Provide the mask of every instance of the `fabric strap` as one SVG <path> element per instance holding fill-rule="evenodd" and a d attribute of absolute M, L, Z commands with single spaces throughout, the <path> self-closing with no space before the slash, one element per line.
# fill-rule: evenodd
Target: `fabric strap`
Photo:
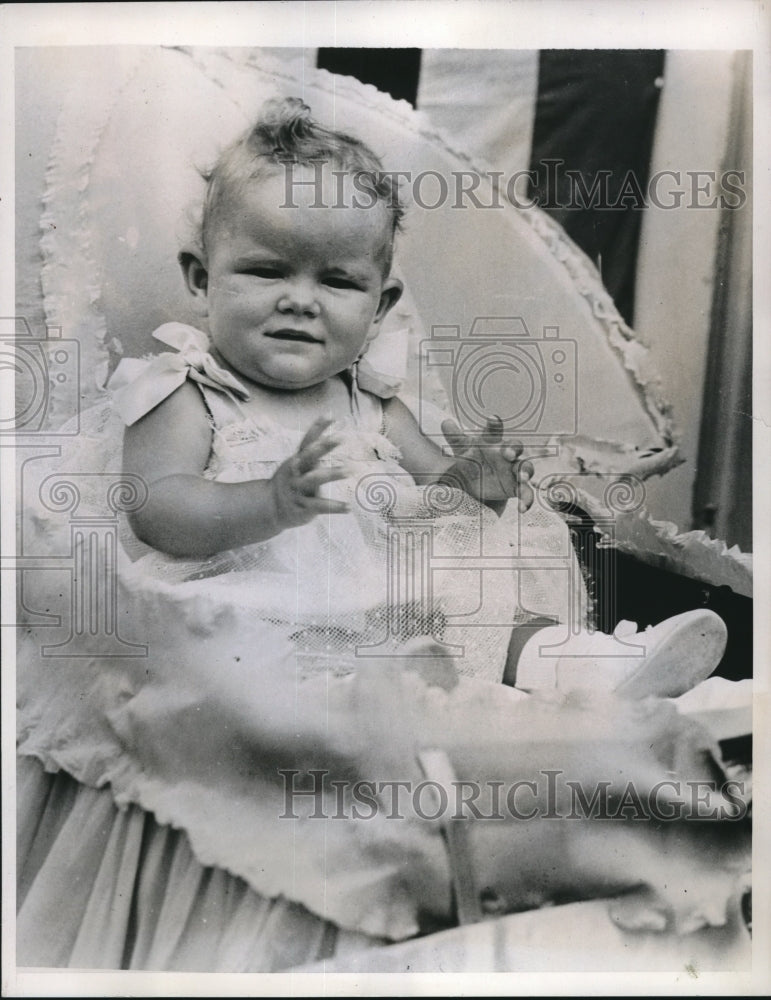
<path fill-rule="evenodd" d="M 218 389 L 237 400 L 249 399 L 249 392 L 230 372 L 220 366 L 208 351 L 209 343 L 206 334 L 188 325 L 175 322 L 164 324 L 153 332 L 153 338 L 176 349 L 177 353 L 165 352 L 150 359 L 124 359 L 118 366 L 109 383 L 115 406 L 126 425 L 130 426 L 177 390 L 188 378 L 203 385 Z"/>
<path fill-rule="evenodd" d="M 468 842 L 469 821 L 465 818 L 451 816 L 443 822 L 443 832 L 449 855 L 457 921 L 461 925 L 478 922 L 484 919 L 480 893 L 477 888 L 473 864 Z M 426 779 L 436 783 L 446 790 L 448 802 L 456 779 L 454 769 L 445 750 L 429 749 L 418 753 L 418 761 Z"/>

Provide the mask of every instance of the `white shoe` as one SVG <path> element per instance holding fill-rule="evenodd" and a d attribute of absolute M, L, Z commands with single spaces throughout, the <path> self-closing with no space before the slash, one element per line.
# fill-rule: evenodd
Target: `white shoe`
<path fill-rule="evenodd" d="M 623 698 L 638 699 L 648 696 L 677 697 L 711 675 L 722 657 L 727 642 L 727 630 L 721 617 L 706 609 L 699 609 L 675 616 L 639 633 L 633 623 L 621 622 L 612 636 L 598 632 L 584 633 L 564 639 L 564 627 L 555 626 L 540 630 L 524 646 L 517 665 L 516 686 L 524 690 L 555 688 L 564 691 L 579 689 L 614 691 Z"/>

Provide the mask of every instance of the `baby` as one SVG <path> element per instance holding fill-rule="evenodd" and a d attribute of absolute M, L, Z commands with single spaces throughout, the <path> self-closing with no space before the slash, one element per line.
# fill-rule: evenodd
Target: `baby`
<path fill-rule="evenodd" d="M 112 383 L 116 404 L 126 423 L 123 470 L 148 484 L 148 500 L 130 519 L 135 535 L 155 551 L 156 571 L 186 580 L 248 570 L 251 612 L 264 621 L 269 635 L 295 643 L 307 669 L 350 669 L 356 657 L 420 651 L 457 653 L 459 672 L 495 681 L 511 676 L 523 641 L 509 643 L 514 622 L 528 619 L 512 572 L 495 588 L 464 567 L 463 559 L 480 553 L 510 556 L 515 520 L 504 516 L 507 501 L 516 499 L 519 514 L 531 507 L 533 466 L 519 444 L 504 443 L 502 421 L 492 416 L 483 434 L 466 434 L 450 419 L 441 426 L 453 454 L 449 457 L 422 433 L 413 414 L 398 397 L 377 395 L 360 375 L 359 362 L 402 292 L 402 283 L 391 274 L 394 240 L 403 212 L 395 185 L 372 152 L 357 139 L 319 126 L 299 99 L 270 102 L 259 121 L 223 153 L 209 177 L 197 245 L 179 254 L 186 287 L 207 334 L 179 324 L 163 326 L 154 336 L 178 349 L 179 379 L 167 379 L 168 355 L 160 355 L 132 379 L 119 367 Z M 431 525 L 433 551 L 455 559 L 455 570 L 433 573 L 428 584 L 417 581 L 406 538 L 393 542 L 395 522 Z M 390 585 L 385 570 L 397 544 L 401 549 Z M 375 482 L 385 500 L 373 506 L 367 486 Z M 539 686 L 534 674 L 531 644 L 528 687 Z"/>
<path fill-rule="evenodd" d="M 124 471 L 142 478 L 149 488 L 148 502 L 130 520 L 136 536 L 155 550 L 211 570 L 214 555 L 259 544 L 255 582 L 265 587 L 265 601 L 274 606 L 277 586 L 293 602 L 306 639 L 310 630 L 348 634 L 359 647 L 378 646 L 373 627 L 400 615 L 400 638 L 414 640 L 434 633 L 442 595 L 435 593 L 429 611 L 405 600 L 397 613 L 384 594 L 388 521 L 395 509 L 371 511 L 357 490 L 368 474 L 396 475 L 400 487 L 396 510 L 403 515 L 431 516 L 423 489 L 434 484 L 457 497 L 438 529 L 442 552 L 460 556 L 475 551 L 483 524 L 492 537 L 495 517 L 515 497 L 522 511 L 530 507 L 532 466 L 519 445 L 503 444 L 503 424 L 493 417 L 482 435 L 465 434 L 450 420 L 443 427 L 454 454 L 448 457 L 422 433 L 414 416 L 399 398 L 380 398 L 366 389 L 357 364 L 403 290 L 391 272 L 394 238 L 403 212 L 394 186 L 373 154 L 360 141 L 316 125 L 299 99 L 271 103 L 259 122 L 224 153 L 209 177 L 198 245 L 179 254 L 185 283 L 208 337 L 193 328 L 170 324 L 155 335 L 179 348 L 189 373 L 179 386 L 163 382 L 157 359 L 135 379 L 119 369 L 112 382 L 115 401 L 125 421 Z M 506 607 L 496 610 L 498 648 L 506 641 L 500 623 L 513 621 L 515 594 L 512 586 Z M 503 670 L 500 649 L 489 669 L 498 681 Z M 458 588 L 462 573 L 447 581 L 444 592 Z M 271 606 L 264 618 L 276 623 L 280 609 Z M 328 604 L 336 604 L 336 620 L 329 618 Z M 317 574 L 325 590 L 306 579 Z M 345 527 L 330 524 L 334 518 L 345 518 Z M 303 594 L 297 607 L 298 575 Z"/>
<path fill-rule="evenodd" d="M 215 484 L 202 477 L 211 453 L 212 427 L 200 391 L 189 381 L 126 432 L 125 467 L 152 484 L 150 501 L 135 517 L 136 532 L 151 545 L 176 555 L 196 556 L 264 540 L 322 514 L 346 514 L 348 505 L 321 495 L 322 485 L 347 476 L 342 465 L 323 466 L 322 459 L 340 443 L 335 434 L 324 434 L 333 422 L 349 418 L 356 362 L 403 290 L 400 281 L 390 275 L 394 236 L 401 214 L 395 191 L 381 180 L 374 204 L 356 208 L 353 170 L 375 177 L 379 166 L 356 140 L 335 136 L 311 122 L 302 104 L 288 100 L 230 150 L 210 178 L 199 251 L 180 254 L 186 285 L 209 332 L 212 357 L 244 386 L 244 415 L 309 426 L 299 447 L 270 478 L 234 485 Z M 458 457 L 450 461 L 422 434 L 414 417 L 397 397 L 382 402 L 385 434 L 401 453 L 403 467 L 420 483 L 447 481 L 493 507 L 520 493 L 529 506 L 531 463 L 519 462 L 521 447 L 501 446 L 502 425 L 491 420 L 489 437 L 473 439 L 447 427 Z M 344 207 L 318 207 L 315 184 L 319 178 L 332 191 L 334 167 L 347 171 Z M 284 161 L 295 156 L 303 169 L 293 171 L 292 202 L 288 203 Z M 334 157 L 317 176 L 312 162 L 323 155 Z"/>

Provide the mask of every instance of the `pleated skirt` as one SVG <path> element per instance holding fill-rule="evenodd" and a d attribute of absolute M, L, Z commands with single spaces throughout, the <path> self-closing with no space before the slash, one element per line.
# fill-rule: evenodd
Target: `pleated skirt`
<path fill-rule="evenodd" d="M 62 771 L 49 775 L 37 760 L 27 757 L 19 760 L 17 787 L 17 966 L 34 967 L 221 972 L 275 972 L 380 945 L 382 941 L 344 930 L 285 898 L 269 899 L 255 892 L 245 881 L 219 868 L 203 866 L 194 856 L 186 833 L 160 824 L 138 805 L 123 809 L 116 807 L 109 789 L 89 789 Z"/>

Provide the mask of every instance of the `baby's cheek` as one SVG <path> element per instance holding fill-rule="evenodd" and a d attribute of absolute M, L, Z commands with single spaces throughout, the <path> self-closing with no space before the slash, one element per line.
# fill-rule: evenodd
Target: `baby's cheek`
<path fill-rule="evenodd" d="M 255 315 L 265 315 L 271 312 L 275 306 L 277 296 L 271 296 L 264 290 L 247 287 L 240 290 L 235 289 L 225 295 L 229 296 L 227 307 L 235 316 L 248 317 Z"/>
<path fill-rule="evenodd" d="M 361 308 L 352 319 L 349 325 L 349 338 L 352 349 L 356 350 L 357 354 L 362 351 L 367 341 L 368 336 L 372 330 L 372 327 L 375 314 L 373 310 Z"/>

